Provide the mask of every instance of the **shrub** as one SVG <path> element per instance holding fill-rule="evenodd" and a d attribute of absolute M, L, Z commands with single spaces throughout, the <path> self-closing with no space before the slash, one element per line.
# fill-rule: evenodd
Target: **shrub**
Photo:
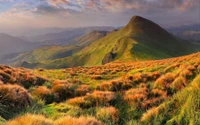
<path fill-rule="evenodd" d="M 91 90 L 89 86 L 87 85 L 79 85 L 77 89 L 76 88 L 75 92 L 77 96 L 83 96 L 87 94 L 85 93 L 87 93 Z"/>
<path fill-rule="evenodd" d="M 15 111 L 15 110 L 25 108 L 25 107 L 30 105 L 31 103 L 31 99 L 28 92 L 22 87 L 18 85 L 12 85 L 8 84 L 6 85 L 1 85 L 0 88 L 0 104 L 5 106 L 10 110 Z M 3 114 L 0 114 L 1 115 L 3 116 Z"/>
<path fill-rule="evenodd" d="M 106 106 L 111 104 L 115 101 L 116 97 L 114 92 L 106 91 L 95 91 L 91 93 L 87 93 L 85 96 L 73 98 L 68 100 L 67 103 L 73 105 L 77 105 L 83 108 L 89 108 L 93 106 Z"/>
<path fill-rule="evenodd" d="M 164 90 L 168 88 L 169 88 L 170 84 L 173 82 L 176 77 L 176 75 L 172 73 L 168 73 L 164 75 L 157 79 L 155 83 L 154 84 L 154 88 L 162 89 Z"/>
<path fill-rule="evenodd" d="M 147 82 L 148 78 L 148 75 L 147 74 L 137 73 L 139 74 L 132 75 L 128 75 L 128 80 L 131 81 L 132 84 L 138 84 L 142 82 L 145 82 L 143 83 Z"/>
<path fill-rule="evenodd" d="M 148 79 L 152 81 L 158 79 L 161 75 L 161 73 L 156 71 L 156 72 L 149 73 L 148 75 Z"/>
<path fill-rule="evenodd" d="M 140 103 L 148 98 L 148 89 L 144 87 L 145 88 L 133 88 L 126 91 L 124 96 L 124 100 L 128 102 L 128 103 L 132 105 L 133 104 L 137 105 L 135 106 L 137 107 L 141 106 L 138 104 Z"/>
<path fill-rule="evenodd" d="M 57 96 L 57 100 L 58 102 L 66 100 L 68 98 L 74 97 L 75 95 L 75 90 L 77 87 L 78 86 L 68 83 L 69 84 L 57 83 L 55 84 L 54 85 L 52 89 L 52 93 L 53 91 Z"/>
<path fill-rule="evenodd" d="M 65 116 L 67 117 L 63 117 L 57 120 L 56 120 L 54 125 L 103 125 L 101 122 L 92 117 L 84 117 L 82 116 L 78 118 L 71 117 L 69 116 Z"/>
<path fill-rule="evenodd" d="M 171 85 L 171 88 L 175 90 L 180 90 L 186 86 L 187 85 L 187 81 L 186 78 L 185 78 L 181 76 L 177 78 L 176 78 Z"/>
<path fill-rule="evenodd" d="M 36 88 L 34 92 L 32 93 L 43 100 L 45 100 L 45 103 L 48 104 L 52 103 L 54 100 L 54 96 L 51 91 L 50 89 L 49 89 L 45 86 L 38 86 L 40 87 Z"/>
<path fill-rule="evenodd" d="M 119 80 L 113 80 L 109 82 L 104 82 L 97 87 L 99 90 L 108 91 L 118 91 L 130 89 L 130 88 L 134 86 L 131 84 L 129 83 L 131 82 Z"/>
<path fill-rule="evenodd" d="M 80 106 L 81 107 L 85 107 L 83 106 L 86 100 L 85 101 L 84 97 L 74 97 L 76 98 L 72 98 L 67 101 L 68 104 L 73 105 Z"/>
<path fill-rule="evenodd" d="M 101 80 L 102 78 L 102 76 L 100 75 L 93 75 L 92 74 L 91 79 L 97 80 Z"/>
<path fill-rule="evenodd" d="M 192 77 L 194 74 L 190 71 L 186 69 L 184 70 L 180 73 L 180 76 L 184 77 L 188 79 Z"/>
<path fill-rule="evenodd" d="M 166 106 L 163 104 L 158 107 L 154 107 L 152 108 L 142 115 L 141 120 L 141 122 L 148 122 L 146 123 L 151 122 L 152 119 L 157 116 L 163 111 L 166 109 Z"/>
<path fill-rule="evenodd" d="M 8 83 L 11 78 L 12 77 L 8 74 L 2 71 L 0 71 L 1 80 L 0 78 L 0 80 L 4 82 L 4 83 Z"/>
<path fill-rule="evenodd" d="M 119 112 L 116 108 L 111 106 L 112 107 L 106 107 L 98 109 L 96 114 L 97 118 L 105 123 L 111 123 L 109 122 L 113 123 L 117 123 L 119 120 Z"/>
<path fill-rule="evenodd" d="M 89 102 L 92 106 L 108 105 L 110 105 L 116 98 L 116 97 L 114 92 L 106 91 L 95 91 L 92 93 L 87 93 L 86 97 L 85 95 L 85 100 Z"/>
<path fill-rule="evenodd" d="M 164 72 L 168 72 L 175 69 L 176 68 L 177 68 L 181 65 L 179 64 L 174 64 L 164 69 Z"/>
<path fill-rule="evenodd" d="M 163 98 L 167 97 L 167 92 L 159 89 L 153 89 L 150 94 L 151 96 L 156 97 L 165 97 Z"/>
<path fill-rule="evenodd" d="M 52 120 L 48 119 L 47 119 L 42 115 L 38 115 L 26 114 L 26 115 L 18 117 L 14 119 L 7 122 L 6 125 L 54 125 Z"/>

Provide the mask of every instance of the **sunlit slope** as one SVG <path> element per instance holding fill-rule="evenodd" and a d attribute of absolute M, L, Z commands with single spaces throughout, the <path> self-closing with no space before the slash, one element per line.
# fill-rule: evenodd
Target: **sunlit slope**
<path fill-rule="evenodd" d="M 80 51 L 73 55 L 73 56 L 61 59 L 49 61 L 39 62 L 36 67 L 32 62 L 21 66 L 30 67 L 34 67 L 55 68 L 60 68 L 78 66 L 89 66 L 105 64 L 106 63 L 117 60 L 124 61 L 139 61 L 155 59 L 161 59 L 165 58 L 174 57 L 191 53 L 198 50 L 192 44 L 186 41 L 177 38 L 173 36 L 156 24 L 148 20 L 138 16 L 134 16 L 127 25 L 123 28 L 117 31 L 113 32 L 102 38 L 92 43 L 91 45 L 87 46 Z"/>

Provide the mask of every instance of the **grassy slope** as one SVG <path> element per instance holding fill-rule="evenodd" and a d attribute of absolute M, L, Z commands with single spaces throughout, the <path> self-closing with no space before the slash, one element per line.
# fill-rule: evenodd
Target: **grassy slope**
<path fill-rule="evenodd" d="M 108 32 L 104 31 L 93 31 L 89 33 L 82 36 L 78 38 L 73 40 L 71 44 L 75 45 L 73 46 L 53 46 L 40 48 L 35 50 L 31 52 L 22 53 L 15 57 L 16 58 L 10 59 L 9 59 L 8 63 L 10 64 L 17 65 L 22 64 L 17 62 L 21 62 L 25 61 L 28 62 L 37 63 L 33 65 L 33 68 L 36 64 L 40 64 L 36 62 L 42 62 L 46 60 L 53 60 L 57 59 L 64 58 L 71 56 L 76 52 L 78 51 L 85 46 L 86 46 L 92 43 L 92 42 L 97 40 L 107 35 Z M 27 63 L 23 63 L 23 65 L 29 64 Z"/>
<path fill-rule="evenodd" d="M 190 124 L 198 125 L 199 123 L 200 89 L 199 91 L 200 85 L 200 53 L 197 53 L 182 57 L 161 60 L 157 60 L 138 62 L 129 62 L 125 63 L 119 62 L 113 62 L 105 65 L 93 67 L 79 67 L 55 70 L 35 70 L 31 73 L 48 78 L 48 82 L 38 85 L 33 83 L 27 90 L 34 97 L 33 105 L 24 109 L 26 110 L 19 110 L 17 116 L 12 116 L 8 114 L 9 118 L 5 119 L 9 121 L 12 117 L 15 122 L 26 121 L 27 114 L 39 114 L 38 125 L 43 125 L 41 119 L 45 116 L 45 120 L 50 120 L 54 123 L 48 125 L 60 125 L 55 123 L 59 119 L 63 119 L 64 122 L 69 121 L 69 125 L 73 118 L 79 118 L 80 116 L 91 117 L 91 116 L 100 121 L 106 125 L 147 125 L 145 124 L 154 125 L 186 125 Z M 23 70 L 21 72 L 24 76 L 17 72 L 12 68 L 5 67 L 2 72 L 9 73 L 8 69 L 13 70 L 11 77 L 9 78 L 9 82 L 13 81 L 13 76 L 16 81 L 20 81 L 18 75 L 27 79 L 22 83 L 16 83 L 22 86 L 28 81 L 32 79 L 25 74 L 32 72 Z M 62 102 L 47 104 L 41 103 L 47 99 L 42 96 L 47 96 L 50 91 L 50 95 L 55 94 L 55 102 L 62 93 L 64 98 Z M 36 90 L 41 86 L 49 88 L 44 92 L 45 89 Z M 95 90 L 99 90 L 103 93 L 99 95 Z M 38 119 L 28 119 L 34 123 Z M 186 80 L 177 82 L 180 77 Z M 111 91 L 111 96 L 107 96 L 105 95 Z M 104 102 L 108 99 L 114 99 L 109 102 Z M 77 94 L 82 90 L 82 96 Z M 65 116 L 71 116 L 67 121 Z M 82 85 L 87 87 L 78 89 Z M 55 89 L 62 92 L 59 93 L 55 92 Z M 4 82 L 6 82 L 8 78 L 4 78 Z M 73 87 L 69 87 L 70 83 Z M 155 85 L 157 84 L 162 86 L 162 87 Z M 13 98 L 9 98 L 11 102 Z M 83 119 L 82 123 L 86 121 Z M 86 99 L 83 101 L 80 99 Z M 12 125 L 11 123 L 7 125 Z"/>
<path fill-rule="evenodd" d="M 73 55 L 73 56 L 61 59 L 49 61 L 44 61 L 39 63 L 36 67 L 53 68 L 60 68 L 78 66 L 86 66 L 101 65 L 103 59 L 106 54 L 112 51 L 117 54 L 116 60 L 125 61 L 129 61 L 133 60 L 137 61 L 155 59 L 160 59 L 178 56 L 187 54 L 196 51 L 193 45 L 187 42 L 174 37 L 166 31 L 156 24 L 148 20 L 136 16 L 132 18 L 128 25 L 118 31 L 109 34 L 105 37 L 92 43 L 91 45 L 87 46 L 80 51 Z M 28 67 L 35 67 L 34 64 L 29 63 Z"/>

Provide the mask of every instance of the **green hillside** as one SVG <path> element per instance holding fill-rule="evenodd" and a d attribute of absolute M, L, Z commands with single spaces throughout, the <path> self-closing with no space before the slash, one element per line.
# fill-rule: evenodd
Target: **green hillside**
<path fill-rule="evenodd" d="M 80 51 L 73 55 L 73 56 L 55 60 L 49 61 L 45 61 L 37 63 L 24 63 L 27 65 L 22 65 L 20 66 L 34 68 L 38 67 L 51 68 L 61 68 L 77 66 L 86 66 L 99 65 L 111 62 L 116 60 L 125 61 L 138 61 L 156 59 L 160 59 L 179 56 L 183 55 L 197 51 L 192 44 L 186 41 L 177 38 L 170 34 L 165 30 L 158 25 L 148 20 L 138 16 L 134 16 L 127 25 L 123 28 L 117 31 L 111 33 L 101 39 L 98 40 L 87 46 Z"/>
<path fill-rule="evenodd" d="M 93 42 L 106 36 L 109 32 L 107 31 L 94 31 L 90 32 L 80 37 L 75 39 L 70 43 L 75 44 L 78 46 L 85 46 L 89 45 Z"/>
<path fill-rule="evenodd" d="M 53 60 L 57 59 L 64 58 L 71 56 L 75 53 L 80 50 L 84 47 L 88 45 L 97 40 L 106 36 L 108 32 L 106 31 L 93 31 L 86 34 L 71 41 L 71 46 L 64 46 L 66 45 L 60 46 L 51 46 L 40 48 L 30 52 L 21 53 L 17 53 L 12 56 L 11 55 L 7 55 L 3 57 L 4 62 L 3 63 L 14 65 L 19 65 L 24 64 L 27 62 L 33 62 L 31 63 L 40 62 L 46 60 Z"/>
<path fill-rule="evenodd" d="M 72 54 L 79 50 L 79 47 L 77 46 L 49 46 L 51 47 L 46 47 L 40 48 L 30 52 L 22 53 L 18 54 L 16 57 L 9 59 L 7 59 L 7 63 L 14 64 L 18 62 L 26 61 L 31 62 L 36 62 L 44 60 L 52 60 L 60 58 L 69 57 L 67 56 L 72 56 Z"/>

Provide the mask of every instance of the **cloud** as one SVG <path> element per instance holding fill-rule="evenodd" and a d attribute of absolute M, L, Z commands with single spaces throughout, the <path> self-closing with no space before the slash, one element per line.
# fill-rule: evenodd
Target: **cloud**
<path fill-rule="evenodd" d="M 143 12 L 154 11 L 161 11 L 163 10 L 168 11 L 175 10 L 182 11 L 186 11 L 192 8 L 197 5 L 194 3 L 198 3 L 198 0 L 86 0 L 85 8 L 87 9 L 91 9 L 92 8 L 98 10 L 103 9 L 101 10 L 113 11 L 117 11 L 115 12 L 122 11 L 131 10 Z"/>
<path fill-rule="evenodd" d="M 0 2 L 14 2 L 14 0 L 0 0 Z"/>
<path fill-rule="evenodd" d="M 0 17 L 0 28 L 4 26 L 6 30 L 8 26 L 12 29 L 14 27 L 39 27 L 70 27 L 72 26 L 77 27 L 79 26 L 104 25 L 121 26 L 126 24 L 130 18 L 134 15 L 138 15 L 143 16 L 156 22 L 157 23 L 163 23 L 167 24 L 171 23 L 199 23 L 199 9 L 200 7 L 199 0 L 0 0 L 1 4 L 5 8 L 1 10 Z M 9 3 L 4 3 L 5 2 L 11 2 Z M 6 6 L 9 5 L 9 7 Z"/>

